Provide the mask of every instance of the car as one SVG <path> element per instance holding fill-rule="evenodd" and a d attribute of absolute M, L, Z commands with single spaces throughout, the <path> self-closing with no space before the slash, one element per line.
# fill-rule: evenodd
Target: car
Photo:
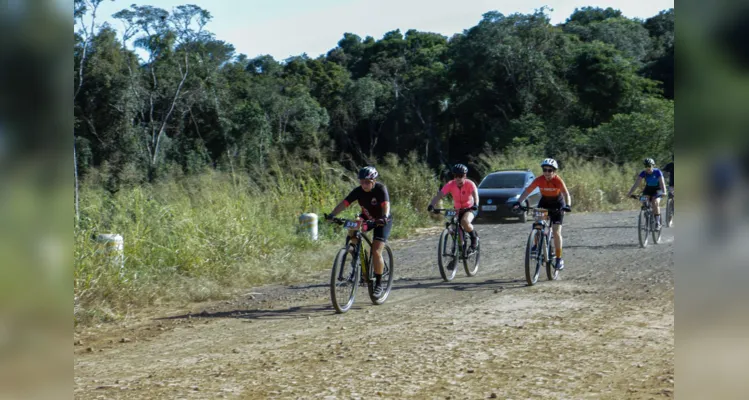
<path fill-rule="evenodd" d="M 528 187 L 535 178 L 535 175 L 529 170 L 514 170 L 504 170 L 491 172 L 484 177 L 478 186 L 479 200 L 479 208 L 477 218 L 481 220 L 495 220 L 508 217 L 519 217 L 521 222 L 527 221 L 527 214 L 523 213 L 519 215 L 512 211 L 512 206 L 518 199 L 526 187 Z M 536 188 L 525 201 L 524 205 L 528 206 L 537 204 L 541 196 L 538 188 Z"/>

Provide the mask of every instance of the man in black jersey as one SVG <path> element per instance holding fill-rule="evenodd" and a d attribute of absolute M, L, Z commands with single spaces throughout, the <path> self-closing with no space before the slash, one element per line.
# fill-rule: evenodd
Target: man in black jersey
<path fill-rule="evenodd" d="M 390 213 L 390 204 L 388 190 L 382 183 L 376 182 L 378 171 L 370 165 L 361 169 L 358 174 L 360 185 L 351 191 L 349 195 L 340 203 L 334 209 L 327 217 L 331 219 L 344 210 L 356 200 L 361 207 L 364 220 L 374 220 L 376 225 L 374 230 L 372 250 L 375 276 L 376 280 L 374 290 L 374 296 L 379 297 L 383 290 L 381 282 L 384 266 L 382 255 L 382 249 L 389 236 L 392 226 L 392 217 Z M 356 245 L 355 239 L 351 239 L 352 244 Z"/>
<path fill-rule="evenodd" d="M 672 154 L 672 161 L 662 168 L 662 171 L 668 174 L 669 179 L 668 180 L 669 191 L 672 191 L 674 187 L 674 157 Z"/>

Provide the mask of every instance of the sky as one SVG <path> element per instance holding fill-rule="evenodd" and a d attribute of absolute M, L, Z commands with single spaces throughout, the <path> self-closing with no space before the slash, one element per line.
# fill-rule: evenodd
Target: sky
<path fill-rule="evenodd" d="M 621 10 L 626 17 L 646 19 L 674 6 L 674 0 L 459 0 L 145 0 L 104 0 L 97 13 L 97 23 L 108 22 L 118 31 L 123 31 L 123 25 L 110 15 L 133 4 L 149 5 L 171 11 L 173 7 L 184 4 L 194 4 L 209 11 L 214 18 L 205 28 L 214 33 L 218 39 L 234 45 L 237 54 L 244 54 L 251 58 L 261 55 L 271 54 L 278 61 L 304 53 L 313 58 L 326 53 L 334 47 L 347 31 L 363 38 L 371 36 L 378 40 L 388 31 L 399 29 L 404 33 L 410 29 L 439 33 L 449 37 L 475 26 L 486 12 L 495 10 L 506 15 L 514 13 L 531 13 L 545 5 L 554 11 L 548 11 L 552 24 L 564 22 L 575 9 L 587 6 L 610 7 Z"/>

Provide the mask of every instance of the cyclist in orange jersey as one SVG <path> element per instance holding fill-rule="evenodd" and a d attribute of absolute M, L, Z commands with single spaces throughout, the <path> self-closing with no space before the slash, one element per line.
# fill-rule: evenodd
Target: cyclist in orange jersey
<path fill-rule="evenodd" d="M 549 218 L 552 225 L 554 241 L 555 255 L 555 268 L 559 270 L 564 269 L 564 262 L 562 258 L 562 248 L 563 242 L 561 232 L 561 228 L 565 211 L 571 211 L 571 197 L 564 182 L 556 173 L 558 165 L 555 159 L 547 158 L 541 164 L 543 171 L 543 175 L 536 178 L 521 195 L 513 208 L 518 209 L 528 196 L 535 188 L 539 188 L 542 196 L 537 207 L 549 210 Z"/>

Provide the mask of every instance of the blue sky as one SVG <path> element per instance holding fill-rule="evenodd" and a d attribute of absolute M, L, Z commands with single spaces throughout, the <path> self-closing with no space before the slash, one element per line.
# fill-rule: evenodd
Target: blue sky
<path fill-rule="evenodd" d="M 195 4 L 209 11 L 214 19 L 205 27 L 219 38 L 235 46 L 237 54 L 243 53 L 251 58 L 268 53 L 278 60 L 305 53 L 313 58 L 335 47 L 345 32 L 355 33 L 363 38 L 370 35 L 379 40 L 387 31 L 399 29 L 403 32 L 410 29 L 440 33 L 449 37 L 477 24 L 484 12 L 496 10 L 506 15 L 516 12 L 529 13 L 545 5 L 554 10 L 549 13 L 554 24 L 564 22 L 576 8 L 587 6 L 612 7 L 621 10 L 626 17 L 648 18 L 663 10 L 674 7 L 674 0 L 610 0 L 606 1 L 580 0 L 220 0 L 105 0 L 99 8 L 97 22 L 109 22 L 119 31 L 123 30 L 121 23 L 111 18 L 112 14 L 133 4 L 159 7 L 170 11 L 173 7 L 184 4 Z"/>

